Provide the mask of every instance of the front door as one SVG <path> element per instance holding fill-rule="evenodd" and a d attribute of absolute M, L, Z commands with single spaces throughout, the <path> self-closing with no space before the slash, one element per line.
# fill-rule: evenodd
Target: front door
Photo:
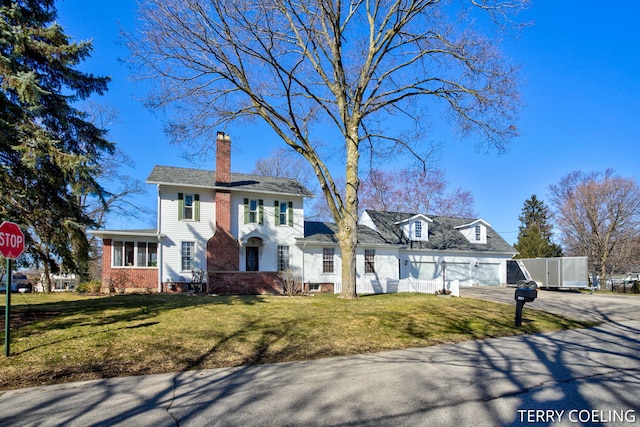
<path fill-rule="evenodd" d="M 259 247 L 252 247 L 248 246 L 246 249 L 246 271 L 259 271 Z"/>

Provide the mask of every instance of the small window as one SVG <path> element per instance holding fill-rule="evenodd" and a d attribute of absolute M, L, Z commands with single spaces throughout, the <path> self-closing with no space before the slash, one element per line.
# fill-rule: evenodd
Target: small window
<path fill-rule="evenodd" d="M 246 197 L 244 200 L 244 224 L 253 223 L 263 224 L 263 199 L 254 200 L 250 200 Z"/>
<path fill-rule="evenodd" d="M 334 259 L 335 249 L 333 248 L 323 248 L 323 273 L 334 273 Z"/>
<path fill-rule="evenodd" d="M 189 220 L 193 219 L 193 195 L 185 195 L 184 198 L 184 213 L 183 218 Z"/>
<path fill-rule="evenodd" d="M 375 250 L 365 249 L 365 273 L 375 273 Z"/>
<path fill-rule="evenodd" d="M 415 238 L 417 239 L 421 239 L 422 237 L 422 222 L 420 221 L 416 221 L 415 224 Z"/>
<path fill-rule="evenodd" d="M 289 246 L 278 246 L 278 271 L 286 271 L 289 267 Z"/>
<path fill-rule="evenodd" d="M 281 202 L 275 199 L 274 203 L 275 221 L 275 225 L 286 225 L 293 226 L 293 202 Z"/>
<path fill-rule="evenodd" d="M 182 271 L 189 271 L 193 269 L 194 254 L 194 250 L 195 242 L 182 242 L 182 251 L 181 255 L 182 261 Z"/>
<path fill-rule="evenodd" d="M 198 194 L 190 194 L 178 193 L 178 207 L 179 205 L 178 218 L 180 220 L 192 220 L 199 221 L 199 210 L 200 212 L 199 203 L 200 203 Z"/>
<path fill-rule="evenodd" d="M 480 225 L 476 225 L 475 228 L 475 240 L 477 241 L 481 241 L 482 234 L 480 233 L 482 232 L 481 227 Z"/>
<path fill-rule="evenodd" d="M 286 202 L 280 202 L 279 211 L 279 225 L 287 225 L 288 221 L 288 213 L 287 206 L 288 206 Z"/>
<path fill-rule="evenodd" d="M 249 222 L 252 223 L 257 223 L 258 221 L 258 204 L 257 200 L 250 200 L 249 207 Z"/>

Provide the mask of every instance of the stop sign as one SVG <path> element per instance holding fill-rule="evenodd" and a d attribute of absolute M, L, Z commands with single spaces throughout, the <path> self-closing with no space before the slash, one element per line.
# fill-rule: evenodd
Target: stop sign
<path fill-rule="evenodd" d="M 6 259 L 15 259 L 24 251 L 24 235 L 16 223 L 5 221 L 0 226 L 0 252 Z"/>

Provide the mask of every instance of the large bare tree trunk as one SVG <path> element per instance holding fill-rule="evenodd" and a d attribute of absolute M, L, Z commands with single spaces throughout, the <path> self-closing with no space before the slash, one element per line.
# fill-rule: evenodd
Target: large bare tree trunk
<path fill-rule="evenodd" d="M 357 227 L 358 221 L 358 196 L 359 178 L 358 173 L 359 161 L 358 138 L 358 125 L 353 125 L 349 133 L 346 143 L 347 150 L 346 169 L 346 185 L 344 207 L 338 220 L 338 240 L 341 248 L 342 268 L 342 289 L 339 297 L 345 299 L 353 299 L 357 298 L 356 284 L 356 273 L 357 269 L 356 260 L 356 250 L 358 239 Z"/>

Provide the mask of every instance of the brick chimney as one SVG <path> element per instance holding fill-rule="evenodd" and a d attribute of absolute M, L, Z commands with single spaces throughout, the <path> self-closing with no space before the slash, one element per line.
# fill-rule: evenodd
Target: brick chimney
<path fill-rule="evenodd" d="M 230 161 L 231 155 L 231 149 L 230 145 L 231 143 L 229 135 L 222 132 L 218 132 L 216 142 L 216 185 L 227 185 L 231 183 Z"/>
<path fill-rule="evenodd" d="M 234 271 L 239 271 L 239 245 L 237 239 L 232 235 L 231 224 L 232 207 L 230 189 L 218 188 L 215 192 L 215 206 L 216 222 L 215 233 L 207 243 L 207 268 L 209 272 Z M 230 187 L 231 181 L 230 163 L 231 151 L 229 135 L 218 131 L 216 142 L 216 186 Z M 208 280 L 209 286 L 212 286 L 212 281 Z"/>

